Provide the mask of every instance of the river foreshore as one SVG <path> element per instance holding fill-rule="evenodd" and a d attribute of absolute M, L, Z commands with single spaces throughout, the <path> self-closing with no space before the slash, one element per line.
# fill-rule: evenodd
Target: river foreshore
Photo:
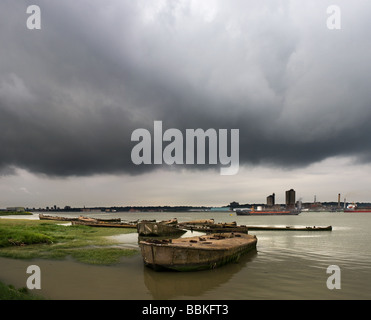
<path fill-rule="evenodd" d="M 93 228 L 78 225 L 74 226 L 63 224 L 57 221 L 50 221 L 14 219 L 0 219 L 0 257 L 4 257 L 20 259 L 33 259 L 37 258 L 52 259 L 63 259 L 69 256 L 78 261 L 93 264 L 109 264 L 116 263 L 121 257 L 136 254 L 137 250 L 130 248 L 116 247 L 117 243 L 113 236 L 121 234 L 136 232 L 136 229 L 129 229 L 119 230 L 112 228 Z"/>
<path fill-rule="evenodd" d="M 133 300 L 181 300 L 185 299 L 210 300 L 226 299 L 231 300 L 265 300 L 276 299 L 285 300 L 370 299 L 371 271 L 371 255 L 369 251 L 371 219 L 370 213 L 306 212 L 296 216 L 238 216 L 225 212 L 135 212 L 133 213 L 96 213 L 88 216 L 100 218 L 120 218 L 124 221 L 138 220 L 166 220 L 177 217 L 179 222 L 200 219 L 209 219 L 214 218 L 216 222 L 236 222 L 240 225 L 272 226 L 306 226 L 333 225 L 332 232 L 304 231 L 248 231 L 259 239 L 256 252 L 242 257 L 238 263 L 232 263 L 213 270 L 188 273 L 176 272 L 156 272 L 144 266 L 142 257 L 138 248 L 138 233 L 122 234 L 123 229 L 110 228 L 110 232 L 121 233 L 103 239 L 111 241 L 113 248 L 132 248 L 137 254 L 120 258 L 119 262 L 107 265 L 82 263 L 78 261 L 70 254 L 59 259 L 35 258 L 30 259 L 0 258 L 0 281 L 18 288 L 25 287 L 28 276 L 26 272 L 29 265 L 39 265 L 41 272 L 41 289 L 32 291 L 48 299 L 91 300 Z M 334 265 L 339 266 L 341 273 L 341 289 L 328 289 L 327 280 L 332 275 L 327 273 L 328 267 Z M 20 219 L 38 220 L 38 215 L 13 217 L 14 221 Z M 79 215 L 70 211 L 65 216 L 74 217 Z M 46 247 L 54 245 L 42 244 L 35 246 Z M 93 228 L 96 232 L 102 228 Z M 27 246 L 30 250 L 34 245 Z"/>

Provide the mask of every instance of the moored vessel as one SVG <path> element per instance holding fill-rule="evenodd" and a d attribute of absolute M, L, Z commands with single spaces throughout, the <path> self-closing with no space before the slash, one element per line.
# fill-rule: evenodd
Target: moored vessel
<path fill-rule="evenodd" d="M 193 224 L 188 222 L 186 223 L 181 223 L 182 227 L 187 230 L 203 232 L 208 233 L 222 233 L 229 232 L 248 233 L 248 228 L 244 225 L 239 225 L 238 226 L 236 222 L 226 223 L 217 223 L 197 224 Z"/>
<path fill-rule="evenodd" d="M 246 227 L 250 230 L 256 230 L 265 231 L 263 230 L 270 231 L 332 231 L 332 226 L 248 226 Z"/>
<path fill-rule="evenodd" d="M 298 215 L 301 211 L 297 209 L 276 210 L 268 210 L 260 208 L 259 207 L 256 211 L 253 207 L 253 209 L 245 209 L 241 210 L 237 209 L 235 211 L 237 216 L 249 216 L 256 215 L 260 216 L 267 215 Z"/>
<path fill-rule="evenodd" d="M 167 221 L 157 222 L 146 221 L 142 221 L 137 224 L 137 231 L 139 236 L 152 236 L 156 237 L 181 235 L 185 233 L 187 231 L 186 230 L 182 228 L 176 223 Z"/>
<path fill-rule="evenodd" d="M 75 217 L 68 217 L 54 216 L 42 214 L 39 214 L 39 219 L 42 220 L 49 220 L 66 221 L 75 221 L 79 219 Z"/>
<path fill-rule="evenodd" d="M 74 225 L 82 225 L 94 227 L 100 227 L 119 228 L 137 228 L 137 224 L 135 223 L 115 222 L 109 222 L 95 221 L 91 221 L 77 220 L 75 221 L 71 221 L 71 224 Z"/>
<path fill-rule="evenodd" d="M 371 208 L 369 207 L 358 207 L 358 205 L 356 204 L 349 204 L 345 210 L 344 208 L 344 212 L 360 212 L 358 213 L 365 212 L 371 212 Z"/>
<path fill-rule="evenodd" d="M 211 269 L 221 266 L 230 262 L 237 261 L 241 255 L 250 251 L 256 249 L 257 240 L 256 236 L 240 233 L 222 233 L 194 237 L 163 240 L 148 240 L 139 242 L 143 259 L 145 265 L 157 271 L 165 270 L 178 271 L 193 271 Z"/>

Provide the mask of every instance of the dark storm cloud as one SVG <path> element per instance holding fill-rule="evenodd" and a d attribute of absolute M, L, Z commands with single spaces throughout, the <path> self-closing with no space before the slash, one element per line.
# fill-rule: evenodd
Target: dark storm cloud
<path fill-rule="evenodd" d="M 35 172 L 62 176 L 120 172 L 135 173 L 156 168 L 156 166 L 133 166 L 130 155 L 134 143 L 130 141 L 131 132 L 138 127 L 152 130 L 154 119 L 163 121 L 164 128 L 240 129 L 240 163 L 263 164 L 288 167 L 306 165 L 330 156 L 353 155 L 360 161 L 370 161 L 369 125 L 371 96 L 368 88 L 371 46 L 367 33 L 369 21 L 364 13 L 366 4 L 340 2 L 344 21 L 342 30 L 331 31 L 326 28 L 326 7 L 331 4 L 318 1 L 317 6 L 297 2 L 275 1 L 211 1 L 207 2 L 165 1 L 34 1 L 42 10 L 42 30 L 26 29 L 26 1 L 5 0 L 0 3 L 0 120 L 1 172 L 11 172 L 12 167 L 20 167 Z"/>

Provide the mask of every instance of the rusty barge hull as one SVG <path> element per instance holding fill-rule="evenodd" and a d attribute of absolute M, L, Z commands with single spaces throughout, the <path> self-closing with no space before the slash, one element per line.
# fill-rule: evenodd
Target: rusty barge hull
<path fill-rule="evenodd" d="M 119 222 L 95 222 L 81 221 L 77 220 L 79 221 L 71 221 L 72 225 L 82 225 L 94 227 L 98 227 L 115 228 L 137 228 L 137 225 L 135 224 L 130 224 Z"/>
<path fill-rule="evenodd" d="M 255 210 L 257 211 L 251 210 L 247 210 L 249 211 L 236 211 L 236 215 L 241 216 L 260 216 L 281 215 L 299 215 L 300 213 L 300 211 L 294 211 L 296 210 L 290 211 L 287 210 L 283 211 L 261 211 Z"/>
<path fill-rule="evenodd" d="M 238 226 L 236 222 L 233 222 L 229 223 L 220 223 L 198 224 L 194 224 L 186 223 L 182 224 L 183 228 L 187 229 L 187 230 L 203 232 L 208 233 L 225 233 L 229 232 L 240 233 L 248 233 L 248 229 L 247 226 L 243 225 L 239 225 Z"/>
<path fill-rule="evenodd" d="M 278 226 L 247 226 L 248 229 L 251 230 L 273 231 L 332 231 L 332 226 L 308 226 L 304 227 L 296 226 L 286 226 L 282 227 Z"/>
<path fill-rule="evenodd" d="M 78 219 L 79 218 L 71 217 L 67 217 L 53 216 L 41 214 L 39 214 L 39 219 L 42 220 L 48 220 L 65 221 L 77 221 Z"/>
<path fill-rule="evenodd" d="M 239 233 L 248 233 L 248 227 L 244 226 L 227 227 L 223 226 L 215 226 L 209 225 L 211 226 L 184 226 L 184 228 L 189 230 L 191 231 L 195 231 L 209 233 L 224 233 L 228 232 Z"/>
<path fill-rule="evenodd" d="M 155 237 L 170 236 L 181 235 L 185 233 L 186 231 L 178 226 L 177 224 L 169 224 L 161 222 L 141 222 L 137 224 L 137 231 L 139 236 L 151 236 Z"/>
<path fill-rule="evenodd" d="M 162 241 L 141 241 L 139 244 L 142 253 L 144 264 L 149 267 L 157 271 L 195 271 L 211 269 L 224 265 L 228 263 L 238 261 L 241 255 L 253 250 L 256 250 L 257 238 L 254 236 L 242 233 L 227 233 L 225 234 L 219 234 L 207 235 L 200 237 L 195 237 Z"/>

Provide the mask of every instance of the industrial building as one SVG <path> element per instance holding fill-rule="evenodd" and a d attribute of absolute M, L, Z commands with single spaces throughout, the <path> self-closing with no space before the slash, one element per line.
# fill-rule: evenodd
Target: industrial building
<path fill-rule="evenodd" d="M 275 205 L 275 193 L 272 193 L 274 194 L 268 196 L 267 199 L 267 206 L 270 206 L 271 207 Z"/>
<path fill-rule="evenodd" d="M 287 191 L 286 192 L 286 202 L 285 202 L 287 207 L 294 207 L 296 202 L 296 194 L 295 190 L 291 189 Z"/>

